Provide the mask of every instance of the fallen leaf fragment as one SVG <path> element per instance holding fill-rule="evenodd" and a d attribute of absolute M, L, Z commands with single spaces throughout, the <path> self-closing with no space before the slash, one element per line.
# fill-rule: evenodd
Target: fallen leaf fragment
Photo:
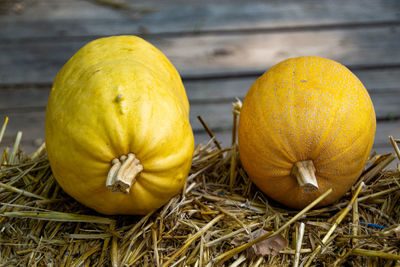
<path fill-rule="evenodd" d="M 288 244 L 288 240 L 280 234 L 275 236 L 274 236 L 263 241 L 257 243 L 247 249 L 246 252 L 248 257 L 258 256 L 277 255 L 280 251 L 285 249 Z M 254 231 L 248 236 L 241 238 L 236 238 L 230 242 L 234 245 L 238 246 L 246 243 L 259 237 L 264 235 L 269 232 L 262 229 L 259 229 Z"/>

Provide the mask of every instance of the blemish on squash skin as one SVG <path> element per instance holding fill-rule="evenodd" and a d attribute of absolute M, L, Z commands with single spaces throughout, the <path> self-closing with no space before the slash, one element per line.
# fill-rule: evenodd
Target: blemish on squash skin
<path fill-rule="evenodd" d="M 119 110 L 120 114 L 124 114 L 124 109 L 123 111 L 124 107 L 123 104 L 124 96 L 122 94 L 118 94 L 115 99 L 116 104 L 117 103 Z"/>
<path fill-rule="evenodd" d="M 116 100 L 117 103 L 122 101 L 124 98 L 122 94 L 118 94 L 115 100 Z"/>

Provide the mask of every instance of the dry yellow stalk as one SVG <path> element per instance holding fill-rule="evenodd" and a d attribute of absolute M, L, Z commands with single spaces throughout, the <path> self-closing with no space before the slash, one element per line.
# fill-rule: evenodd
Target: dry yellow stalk
<path fill-rule="evenodd" d="M 5 119 L 2 127 L 0 131 L 0 144 L 1 142 L 3 137 L 8 123 L 8 117 L 5 117 Z"/>
<path fill-rule="evenodd" d="M 396 260 L 400 260 L 400 255 L 397 255 L 384 252 L 380 251 L 369 250 L 365 249 L 356 248 L 352 250 L 350 254 L 352 255 L 359 256 L 365 256 L 382 258 L 387 259 Z"/>
<path fill-rule="evenodd" d="M 277 235 L 281 232 L 287 227 L 298 219 L 305 214 L 305 213 L 316 205 L 332 192 L 332 189 L 329 189 L 306 207 L 290 220 L 276 231 L 274 232 L 270 232 L 245 244 L 242 245 L 226 252 L 220 255 L 208 263 L 208 265 L 218 264 L 222 263 L 253 245 L 257 243 L 258 242 L 262 241 Z"/>
<path fill-rule="evenodd" d="M 389 136 L 390 141 L 394 149 L 399 160 L 400 160 L 400 150 L 398 146 L 396 141 L 395 140 L 392 136 Z"/>
<path fill-rule="evenodd" d="M 357 198 L 361 190 L 364 185 L 363 181 L 358 187 L 349 203 L 340 213 L 340 215 L 332 226 L 328 232 L 324 237 L 321 242 L 324 246 L 328 243 L 329 239 L 337 227 L 348 213 L 350 210 L 353 204 Z M 322 245 L 318 245 L 316 249 L 315 249 L 306 263 L 305 266 L 306 267 L 310 266 L 316 255 L 321 251 L 322 247 Z"/>
<path fill-rule="evenodd" d="M 173 255 L 215 216 L 222 213 L 226 215 L 190 244 L 172 261 L 174 266 L 181 266 L 190 263 L 197 266 L 202 266 L 231 248 L 231 239 L 246 235 L 245 228 L 249 229 L 262 228 L 268 231 L 278 230 L 298 213 L 271 202 L 250 183 L 248 178 L 239 164 L 236 165 L 236 178 L 233 192 L 230 191 L 230 157 L 227 152 L 231 148 L 218 150 L 211 141 L 206 145 L 197 147 L 193 160 L 192 169 L 185 192 L 176 196 L 160 210 L 148 215 L 139 217 L 125 216 L 99 216 L 65 195 L 53 178 L 44 152 L 33 159 L 17 151 L 14 165 L 6 165 L 11 153 L 4 151 L 0 176 L 0 182 L 15 188 L 47 199 L 43 200 L 16 192 L 0 188 L 0 213 L 11 212 L 6 216 L 0 216 L 0 227 L 2 237 L 0 241 L 0 261 L 7 266 L 26 265 L 35 263 L 39 266 L 51 262 L 58 266 L 65 266 L 81 262 L 83 266 L 100 266 L 111 265 L 111 236 L 115 236 L 119 258 L 118 266 L 153 266 L 153 236 L 157 236 L 157 251 L 161 265 Z M 400 231 L 397 224 L 397 218 L 400 214 L 400 172 L 396 170 L 390 171 L 381 169 L 391 160 L 391 154 L 382 156 L 378 155 L 370 160 L 371 167 L 364 172 L 362 178 L 367 184 L 366 190 L 359 194 L 358 215 L 360 220 L 358 235 L 346 235 L 353 224 L 352 216 L 346 216 L 331 236 L 327 240 L 328 245 L 323 248 L 329 253 L 321 253 L 317 260 L 328 262 L 351 265 L 358 264 L 367 265 L 374 252 L 380 250 L 392 255 L 400 253 L 396 241 Z M 330 228 L 327 218 L 348 204 L 351 195 L 347 194 L 336 204 L 308 211 L 300 219 L 308 225 L 300 254 L 311 253 L 312 243 L 319 241 L 314 237 L 327 232 Z M 279 255 L 268 258 L 268 265 L 291 265 L 296 253 L 295 244 L 292 249 L 288 248 L 279 252 Z M 358 240 L 368 252 L 353 251 L 364 254 L 361 258 L 351 254 L 353 248 L 351 240 Z M 246 260 L 240 264 L 249 266 L 260 266 L 263 262 L 263 257 Z M 287 238 L 293 234 L 298 226 L 293 224 L 282 230 L 281 234 Z M 383 266 L 393 264 L 393 260 L 381 257 L 376 261 Z M 115 219 L 119 220 L 116 228 L 112 230 L 109 226 Z M 232 259 L 225 264 L 233 264 Z M 373 225 L 387 229 L 382 230 Z"/>
<path fill-rule="evenodd" d="M 163 265 L 163 267 L 165 267 L 171 264 L 174 259 L 178 256 L 186 249 L 198 238 L 203 234 L 216 223 L 224 217 L 224 215 L 219 215 L 212 220 L 201 229 L 193 236 L 185 241 L 185 244 L 179 249 L 175 252 L 175 254 L 170 257 Z"/>
<path fill-rule="evenodd" d="M 295 258 L 293 266 L 296 267 L 299 265 L 300 255 L 301 248 L 304 234 L 305 224 L 302 222 L 301 222 L 299 227 L 297 240 L 296 247 Z"/>

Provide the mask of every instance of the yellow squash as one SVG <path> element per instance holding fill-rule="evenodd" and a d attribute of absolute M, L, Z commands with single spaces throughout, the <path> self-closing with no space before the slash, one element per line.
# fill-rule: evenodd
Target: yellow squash
<path fill-rule="evenodd" d="M 334 191 L 319 205 L 327 205 L 339 199 L 353 184 L 361 173 L 374 141 L 376 122 L 374 109 L 367 91 L 357 77 L 341 64 L 324 58 L 308 56 L 289 59 L 276 65 L 256 80 L 245 97 L 241 111 L 239 123 L 239 151 L 242 164 L 254 183 L 271 198 L 292 208 L 303 208 L 331 187 Z"/>
<path fill-rule="evenodd" d="M 132 36 L 115 36 L 95 40 L 81 48 L 63 67 L 57 75 L 49 99 L 46 114 L 46 147 L 52 170 L 57 181 L 66 192 L 80 202 L 104 214 L 145 214 L 160 207 L 181 190 L 190 169 L 194 145 L 193 133 L 189 121 L 189 105 L 181 79 L 175 68 L 161 52 L 143 39 Z"/>

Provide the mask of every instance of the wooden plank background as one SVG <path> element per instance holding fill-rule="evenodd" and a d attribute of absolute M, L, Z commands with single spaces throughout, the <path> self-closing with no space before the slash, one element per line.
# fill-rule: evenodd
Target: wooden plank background
<path fill-rule="evenodd" d="M 394 0 L 280 1 L 246 1 L 242 0 L 226 1 L 176 1 L 118 1 L 114 6 L 98 4 L 105 1 L 75 0 L 25 0 L 19 7 L 7 0 L 0 8 L 0 117 L 9 116 L 10 120 L 3 145 L 11 145 L 18 130 L 24 131 L 22 146 L 27 151 L 33 151 L 44 139 L 45 108 L 52 82 L 59 69 L 84 44 L 96 38 L 109 35 L 130 34 L 140 35 L 158 47 L 171 61 L 182 75 L 191 106 L 191 120 L 197 143 L 206 142 L 208 138 L 195 116 L 201 115 L 224 145 L 229 145 L 232 122 L 231 104 L 237 97 L 242 99 L 253 82 L 271 66 L 286 58 L 304 55 L 314 55 L 334 59 L 349 67 L 360 79 L 369 91 L 375 107 L 378 121 L 374 149 L 381 153 L 392 151 L 387 135 L 400 136 L 400 1 Z"/>

